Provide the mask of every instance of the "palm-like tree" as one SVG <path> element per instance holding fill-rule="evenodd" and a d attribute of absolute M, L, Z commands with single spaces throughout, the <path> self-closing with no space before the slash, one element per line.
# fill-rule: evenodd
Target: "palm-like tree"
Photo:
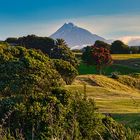
<path fill-rule="evenodd" d="M 57 45 L 63 46 L 67 46 L 67 44 L 65 40 L 63 39 L 57 39 Z"/>

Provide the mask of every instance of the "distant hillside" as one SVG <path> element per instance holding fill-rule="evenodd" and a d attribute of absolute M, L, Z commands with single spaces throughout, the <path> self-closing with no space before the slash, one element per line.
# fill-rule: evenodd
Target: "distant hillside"
<path fill-rule="evenodd" d="M 72 23 L 65 23 L 62 27 L 58 29 L 55 33 L 50 36 L 51 38 L 55 39 L 59 38 L 63 38 L 66 41 L 70 48 L 82 48 L 83 46 L 90 45 L 94 44 L 96 40 L 106 41 L 104 42 L 108 41 L 102 37 L 99 36 L 95 34 L 93 34 L 87 30 L 79 27 L 75 25 Z"/>

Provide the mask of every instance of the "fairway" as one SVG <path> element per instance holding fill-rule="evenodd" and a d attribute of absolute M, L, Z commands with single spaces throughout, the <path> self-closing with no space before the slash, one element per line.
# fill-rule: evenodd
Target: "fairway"
<path fill-rule="evenodd" d="M 86 95 L 90 98 L 94 98 L 99 109 L 99 111 L 109 113 L 136 113 L 140 112 L 140 92 L 139 87 L 135 88 L 123 83 L 121 80 L 122 78 L 127 80 L 128 77 L 126 76 L 120 76 L 120 81 L 105 76 L 95 75 L 81 75 L 76 78 L 72 85 L 65 86 L 65 88 L 74 92 L 77 92 L 82 93 L 86 92 Z M 139 82 L 140 82 L 140 81 L 136 81 Z"/>
<path fill-rule="evenodd" d="M 95 99 L 96 105 L 100 112 L 105 113 L 136 113 L 140 112 L 140 95 L 137 93 L 131 93 L 131 94 L 126 92 L 120 91 L 120 92 L 116 90 L 111 90 L 100 87 L 97 87 L 87 86 L 86 92 L 88 97 L 91 98 Z M 76 85 L 71 85 L 73 86 L 66 86 L 65 88 L 71 91 L 75 92 L 84 93 L 84 86 L 80 85 L 74 86 Z"/>
<path fill-rule="evenodd" d="M 84 95 L 85 91 L 88 98 L 93 98 L 95 101 L 99 112 L 107 114 L 109 113 L 114 119 L 131 128 L 135 129 L 140 130 L 140 114 L 139 116 L 140 110 L 140 93 L 139 86 L 133 87 L 134 86 L 129 86 L 129 83 L 124 84 L 124 81 L 129 81 L 128 78 L 130 78 L 126 75 L 120 76 L 120 78 L 118 81 L 111 78 L 105 77 L 107 76 L 93 75 L 79 75 L 75 80 L 72 85 L 69 85 L 65 86 L 65 88 L 76 93 L 80 93 Z M 139 76 L 138 79 L 134 82 L 140 85 L 136 82 L 140 82 Z M 133 79 L 134 80 L 132 76 L 131 78 Z"/>
<path fill-rule="evenodd" d="M 113 54 L 111 55 L 114 61 L 115 60 L 122 60 L 135 59 L 140 59 L 140 54 Z M 75 53 L 75 55 L 79 57 L 82 56 L 82 53 Z"/>
<path fill-rule="evenodd" d="M 113 61 L 114 60 L 122 60 L 135 59 L 140 59 L 140 54 L 112 54 Z"/>

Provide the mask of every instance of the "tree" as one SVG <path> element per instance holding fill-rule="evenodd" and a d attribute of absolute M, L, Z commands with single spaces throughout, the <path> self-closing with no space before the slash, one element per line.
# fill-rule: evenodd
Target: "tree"
<path fill-rule="evenodd" d="M 101 47 L 91 46 L 92 47 L 87 47 L 83 53 L 82 58 L 85 64 L 86 63 L 88 65 L 95 65 L 97 70 L 99 71 L 99 74 L 102 74 L 102 69 L 106 66 L 112 64 L 113 60 L 112 62 L 112 58 L 109 50 L 105 48 Z"/>
<path fill-rule="evenodd" d="M 111 45 L 102 41 L 98 40 L 97 40 L 94 45 L 96 47 L 101 47 L 106 48 L 110 50 Z"/>
<path fill-rule="evenodd" d="M 6 41 L 7 42 L 10 44 L 17 44 L 18 43 L 18 39 L 13 37 L 14 38 L 10 37 L 12 38 L 7 38 Z"/>
<path fill-rule="evenodd" d="M 25 96 L 16 96 L 4 98 L 0 100 L 0 105 L 1 109 L 0 116 L 0 122 L 6 130 L 8 127 L 11 135 L 17 139 L 17 131 L 21 132 L 25 139 L 29 140 L 31 139 L 35 140 L 54 139 L 70 140 L 68 139 L 78 140 L 100 138 L 96 132 L 97 131 L 102 132 L 101 124 L 102 124 L 101 118 L 98 118 L 98 113 L 96 112 L 97 108 L 96 108 L 94 100 L 86 98 L 81 94 L 73 94 L 66 90 L 61 88 L 55 88 L 44 94 L 41 92 L 43 91 L 35 93 L 31 95 Z"/>
<path fill-rule="evenodd" d="M 78 74 L 77 68 L 76 70 L 69 62 L 62 60 L 57 59 L 53 59 L 55 69 L 57 70 L 63 79 L 66 83 L 67 84 L 71 84 L 74 79 Z"/>
<path fill-rule="evenodd" d="M 82 59 L 84 62 L 85 63 L 88 65 L 92 65 L 93 64 L 92 55 L 91 51 L 92 53 L 92 47 L 90 46 L 88 46 L 83 49 Z"/>
<path fill-rule="evenodd" d="M 66 46 L 67 48 L 67 44 L 64 39 L 57 39 L 56 42 L 56 44 L 62 46 Z"/>
<path fill-rule="evenodd" d="M 2 94 L 6 96 L 8 95 L 19 94 L 30 94 L 36 90 L 39 90 L 44 89 L 49 90 L 51 87 L 58 86 L 62 85 L 64 82 L 60 75 L 57 71 L 53 66 L 53 62 L 44 54 L 41 52 L 21 47 L 13 47 L 9 46 L 5 47 L 0 47 L 0 94 Z"/>
<path fill-rule="evenodd" d="M 131 46 L 130 49 L 130 53 L 134 54 L 138 54 L 139 52 L 139 47 L 135 46 Z"/>
<path fill-rule="evenodd" d="M 63 39 L 59 39 L 55 40 L 51 38 L 47 37 L 39 37 L 35 35 L 30 35 L 22 37 L 21 37 L 16 40 L 17 39 L 9 38 L 4 41 L 7 42 L 11 44 L 16 44 L 20 46 L 27 47 L 25 48 L 32 49 L 30 48 L 40 50 L 44 53 L 48 55 L 50 58 L 57 59 L 62 59 L 69 62 L 70 62 L 76 69 L 78 65 L 78 61 L 75 56 L 72 52 L 68 47 L 64 40 Z"/>
<path fill-rule="evenodd" d="M 128 45 L 124 44 L 122 41 L 118 40 L 117 40 L 113 42 L 111 46 L 111 53 L 114 54 L 126 54 L 130 53 L 129 50 L 129 49 Z"/>
<path fill-rule="evenodd" d="M 49 95 L 49 92 L 45 94 L 44 94 L 37 92 L 37 94 L 34 94 L 26 96 L 22 96 L 19 98 L 18 96 L 5 98 L 2 100 L 0 100 L 1 112 L 0 120 L 3 118 L 3 122 L 0 121 L 1 124 L 4 122 L 4 126 L 5 128 L 9 127 L 11 134 L 14 134 L 15 136 L 17 130 L 23 133 L 25 139 L 29 140 L 34 139 L 32 140 L 50 139 L 54 137 L 60 138 L 58 136 L 62 133 L 64 120 L 65 118 L 66 109 L 63 105 L 55 96 L 51 95 Z"/>

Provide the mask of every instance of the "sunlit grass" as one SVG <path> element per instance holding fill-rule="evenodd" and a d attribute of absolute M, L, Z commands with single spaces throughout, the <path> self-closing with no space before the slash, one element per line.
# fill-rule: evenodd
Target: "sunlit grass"
<path fill-rule="evenodd" d="M 134 59 L 140 59 L 140 54 L 113 54 L 112 57 L 114 60 L 121 60 Z"/>
<path fill-rule="evenodd" d="M 115 60 L 122 60 L 131 59 L 135 59 L 140 58 L 140 54 L 112 54 L 112 58 Z M 82 53 L 75 53 L 76 56 L 82 56 Z"/>
<path fill-rule="evenodd" d="M 91 98 L 95 99 L 96 104 L 99 109 L 100 112 L 105 113 L 136 113 L 140 112 L 140 90 L 139 90 L 123 84 L 116 80 L 109 78 L 105 76 L 95 75 L 81 75 L 83 76 L 78 76 L 73 83 L 73 85 L 71 85 L 65 86 L 65 88 L 73 92 L 75 92 L 84 93 L 86 90 L 86 94 L 88 98 Z M 83 85 L 86 85 L 86 89 L 85 91 L 85 86 Z"/>

